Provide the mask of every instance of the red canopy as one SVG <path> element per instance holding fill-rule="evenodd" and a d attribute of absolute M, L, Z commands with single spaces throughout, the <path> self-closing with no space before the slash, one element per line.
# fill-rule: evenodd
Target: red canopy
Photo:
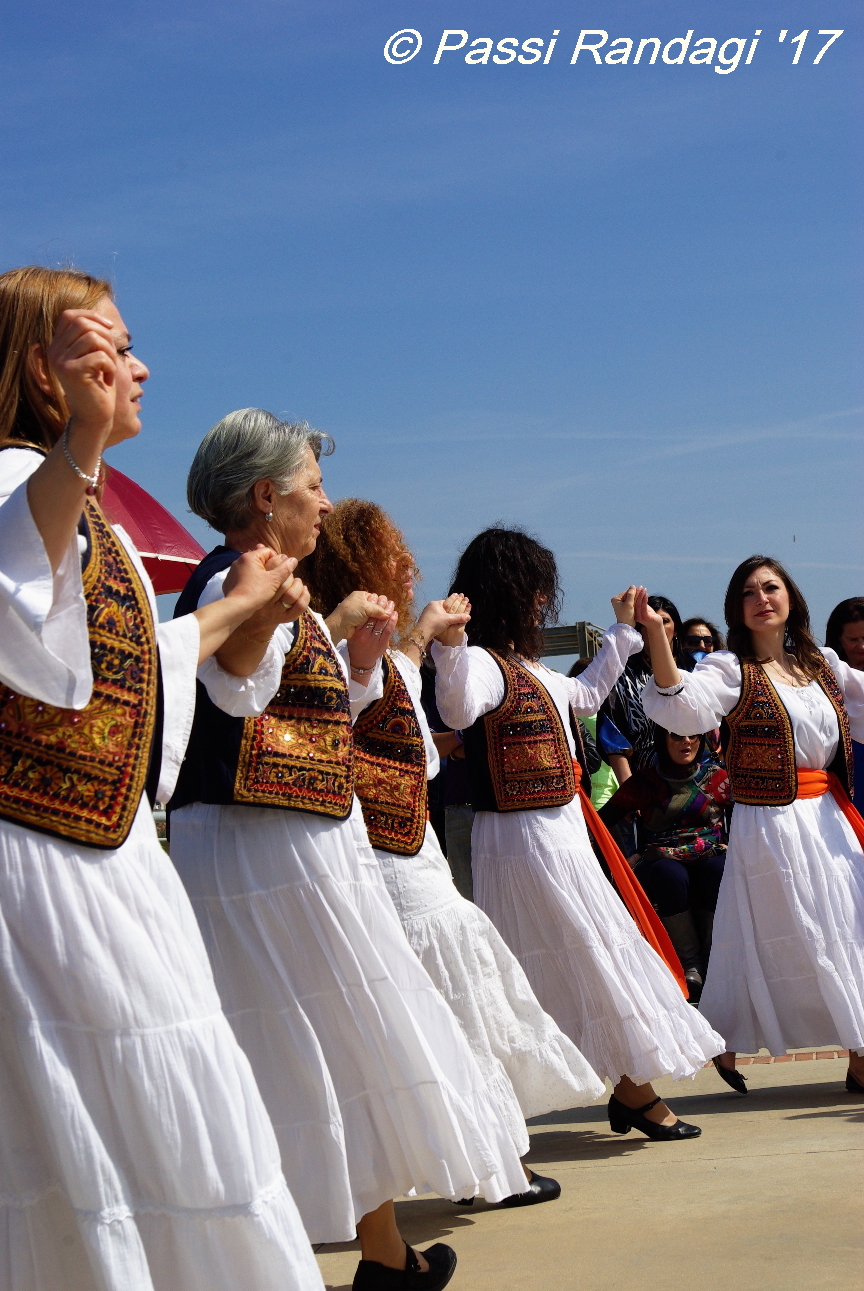
<path fill-rule="evenodd" d="M 165 508 L 140 486 L 112 466 L 103 490 L 102 507 L 110 522 L 122 526 L 130 536 L 142 558 L 157 594 L 168 594 L 181 592 L 192 572 L 206 553 L 197 541 Z"/>

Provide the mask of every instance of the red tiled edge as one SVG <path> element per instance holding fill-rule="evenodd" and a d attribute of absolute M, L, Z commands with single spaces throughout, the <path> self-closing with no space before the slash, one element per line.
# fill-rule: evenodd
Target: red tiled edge
<path fill-rule="evenodd" d="M 850 1051 L 843 1049 L 831 1049 L 814 1051 L 800 1052 L 775 1056 L 763 1055 L 736 1055 L 736 1066 L 756 1064 L 768 1064 L 821 1059 L 848 1058 Z"/>

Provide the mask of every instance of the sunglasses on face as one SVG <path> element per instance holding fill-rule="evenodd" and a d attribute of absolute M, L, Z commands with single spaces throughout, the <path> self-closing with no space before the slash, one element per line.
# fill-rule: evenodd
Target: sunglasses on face
<path fill-rule="evenodd" d="M 685 639 L 685 645 L 697 647 L 701 645 L 706 644 L 713 647 L 713 637 L 710 635 L 703 636 L 699 635 L 688 635 Z"/>
<path fill-rule="evenodd" d="M 699 737 L 692 736 L 694 737 L 689 736 L 679 735 L 669 731 L 669 738 L 678 742 L 684 742 L 694 740 Z"/>

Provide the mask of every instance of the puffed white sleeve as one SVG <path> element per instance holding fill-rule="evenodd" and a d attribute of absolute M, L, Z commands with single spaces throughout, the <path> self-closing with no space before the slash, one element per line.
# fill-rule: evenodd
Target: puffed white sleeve
<path fill-rule="evenodd" d="M 831 667 L 843 692 L 846 709 L 849 717 L 851 737 L 855 740 L 864 744 L 864 671 L 853 668 L 847 663 L 841 661 L 835 651 L 827 647 L 822 647 L 822 654 Z"/>
<path fill-rule="evenodd" d="M 0 452 L 0 680 L 18 693 L 62 708 L 83 709 L 93 693 L 86 605 L 82 584 L 79 541 L 75 537 L 53 575 L 44 544 L 31 513 L 27 497 L 27 481 L 44 459 L 32 450 L 10 448 Z"/>
<path fill-rule="evenodd" d="M 277 627 L 256 670 L 246 677 L 236 676 L 222 668 L 212 654 L 196 671 L 212 702 L 229 716 L 238 717 L 258 716 L 264 712 L 279 687 L 285 655 L 293 643 L 294 627 L 290 624 Z M 228 572 L 227 568 L 214 575 L 206 585 L 197 604 L 202 607 L 223 597 L 223 585 Z"/>
<path fill-rule="evenodd" d="M 719 651 L 710 654 L 698 663 L 693 672 L 681 674 L 681 681 L 674 687 L 658 688 L 653 678 L 649 679 L 642 693 L 642 703 L 646 715 L 665 730 L 688 736 L 701 734 L 716 729 L 723 718 L 734 708 L 740 697 L 741 685 L 741 670 L 737 655 L 727 651 Z"/>
<path fill-rule="evenodd" d="M 391 659 L 397 668 L 409 692 L 424 741 L 427 763 L 427 779 L 432 779 L 440 772 L 440 758 L 434 742 L 422 702 L 422 681 L 420 669 L 408 656 L 399 651 L 392 651 Z"/>
<path fill-rule="evenodd" d="M 494 709 L 502 702 L 505 692 L 503 674 L 492 656 L 484 648 L 463 644 L 451 648 L 433 640 L 430 650 L 436 666 L 436 700 L 439 713 L 446 725 L 453 730 L 462 730 L 472 725 L 477 718 Z"/>
<path fill-rule="evenodd" d="M 604 635 L 600 650 L 585 670 L 576 678 L 565 678 L 569 702 L 575 714 L 579 716 L 591 716 L 597 713 L 600 707 L 623 672 L 629 657 L 642 651 L 644 643 L 641 634 L 634 628 L 622 623 L 615 623 Z"/>

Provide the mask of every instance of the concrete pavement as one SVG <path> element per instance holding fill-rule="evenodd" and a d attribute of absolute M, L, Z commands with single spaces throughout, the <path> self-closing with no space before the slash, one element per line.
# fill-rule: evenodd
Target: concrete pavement
<path fill-rule="evenodd" d="M 757 1288 L 761 1291 L 848 1291 L 864 1286 L 864 1097 L 844 1092 L 846 1059 L 743 1066 L 751 1092 L 745 1098 L 728 1089 L 712 1069 L 703 1070 L 693 1082 L 656 1082 L 681 1118 L 701 1125 L 704 1134 L 696 1140 L 655 1144 L 633 1130 L 625 1137 L 610 1135 L 603 1103 L 541 1118 L 531 1124 L 530 1166 L 561 1181 L 561 1200 L 525 1209 L 501 1210 L 479 1201 L 466 1212 L 435 1196 L 396 1204 L 405 1239 L 421 1247 L 443 1239 L 456 1250 L 459 1260 L 452 1291 L 632 1291 L 687 1291 L 691 1288 Z M 357 1243 L 322 1248 L 317 1259 L 331 1291 L 349 1291 L 358 1253 Z"/>

